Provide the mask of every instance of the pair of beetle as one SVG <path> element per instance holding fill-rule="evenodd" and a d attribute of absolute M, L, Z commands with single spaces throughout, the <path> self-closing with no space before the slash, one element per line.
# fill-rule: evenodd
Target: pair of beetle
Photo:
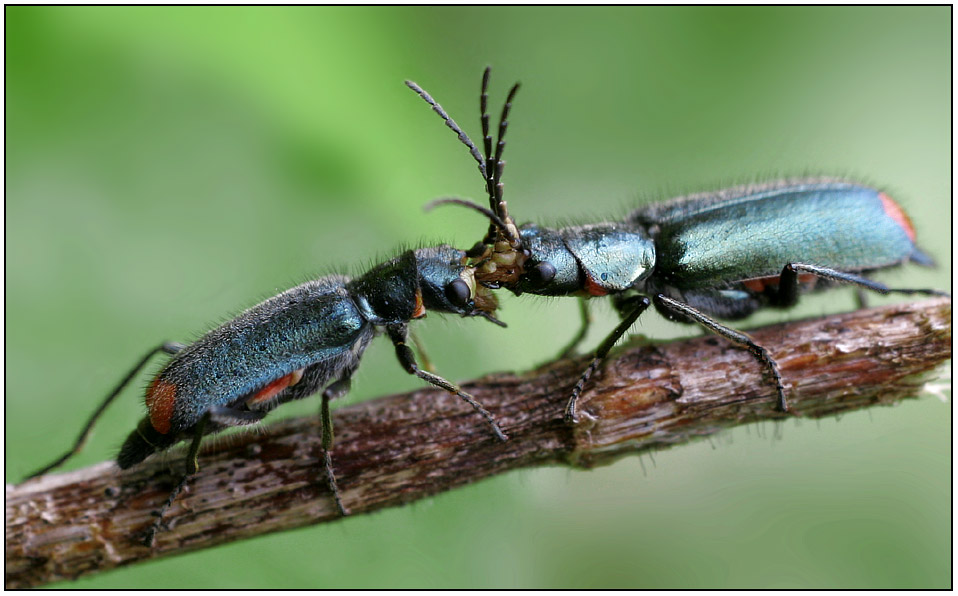
<path fill-rule="evenodd" d="M 189 345 L 165 343 L 147 353 L 96 410 L 71 450 L 32 476 L 40 475 L 62 464 L 82 447 L 95 421 L 155 353 L 173 355 L 146 390 L 147 415 L 122 446 L 116 462 L 126 469 L 180 442 L 190 440 L 184 474 L 145 535 L 151 545 L 169 507 L 198 468 L 197 459 L 203 437 L 228 427 L 255 424 L 277 406 L 321 391 L 322 443 L 327 481 L 340 513 L 348 514 L 337 487 L 331 455 L 333 433 L 328 402 L 347 392 L 364 350 L 380 328 L 393 342 L 400 365 L 409 373 L 462 398 L 484 417 L 499 440 L 508 440 L 492 414 L 454 384 L 419 367 L 407 343 L 408 324 L 431 311 L 483 318 L 497 324 L 495 289 L 544 296 L 611 297 L 623 320 L 603 341 L 571 394 L 564 417 L 571 425 L 579 420 L 577 401 L 589 379 L 618 340 L 651 305 L 669 319 L 699 325 L 751 351 L 776 387 L 778 408 L 786 412 L 788 404 L 779 367 L 764 347 L 714 319 L 739 320 L 766 306 L 786 308 L 795 304 L 801 291 L 823 288 L 840 281 L 880 293 L 941 294 L 933 290 L 893 290 L 862 276 L 868 272 L 911 262 L 931 266 L 931 259 L 916 247 L 914 228 L 901 208 L 883 192 L 851 182 L 825 179 L 792 180 L 688 196 L 644 207 L 620 221 L 553 229 L 531 224 L 517 226 L 502 198 L 503 151 L 509 112 L 519 84 L 512 86 L 500 116 L 495 145 L 490 134 L 487 93 L 490 70 L 483 74 L 480 104 L 483 152 L 475 145 L 443 108 L 415 83 L 406 84 L 432 106 L 477 161 L 489 198 L 489 208 L 459 199 L 442 199 L 432 204 L 460 204 L 483 214 L 491 223 L 484 239 L 467 252 L 446 245 L 410 250 L 354 279 L 333 275 L 302 284 L 253 307 Z M 570 352 L 584 335 L 584 328 L 566 352 Z"/>

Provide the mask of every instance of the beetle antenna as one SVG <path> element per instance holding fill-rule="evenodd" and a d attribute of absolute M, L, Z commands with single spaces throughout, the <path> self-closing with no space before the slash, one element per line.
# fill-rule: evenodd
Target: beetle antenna
<path fill-rule="evenodd" d="M 495 159 L 493 169 L 493 173 L 490 178 L 491 188 L 497 207 L 496 211 L 503 218 L 508 217 L 505 204 L 502 200 L 502 195 L 503 187 L 501 179 L 505 164 L 501 159 L 505 144 L 504 139 L 508 124 L 508 116 L 511 109 L 512 102 L 520 86 L 517 81 L 510 90 L 502 111 L 499 124 L 498 136 Z"/>
<path fill-rule="evenodd" d="M 486 165 L 485 171 L 483 176 L 490 203 L 490 208 L 498 214 L 498 210 L 491 184 L 496 166 L 492 159 L 492 138 L 489 131 L 489 124 L 490 118 L 488 112 L 488 88 L 491 72 L 491 67 L 487 66 L 483 73 L 481 86 L 480 103 L 480 120 L 483 138 L 484 152 L 484 157 Z M 491 228 L 488 236 L 490 236 L 495 232 Z"/>
<path fill-rule="evenodd" d="M 512 232 L 505 222 L 495 213 L 489 209 L 469 200 L 457 198 L 438 198 L 426 204 L 423 209 L 428 212 L 434 208 L 443 205 L 458 205 L 476 211 L 489 219 L 494 229 L 498 229 L 511 242 L 516 240 Z"/>
<path fill-rule="evenodd" d="M 500 117 L 498 128 L 495 155 L 492 152 L 492 139 L 489 128 L 488 99 L 488 87 L 492 68 L 487 66 L 483 73 L 480 100 L 480 115 L 486 164 L 484 177 L 491 210 L 497 214 L 502 221 L 509 221 L 509 216 L 505 202 L 502 200 L 503 190 L 501 179 L 505 164 L 501 159 L 505 144 L 504 137 L 508 124 L 508 115 L 511 109 L 511 104 L 519 88 L 519 83 L 514 84 L 509 92 Z M 486 237 L 486 243 L 491 243 L 496 235 L 496 228 L 491 225 Z M 506 234 L 511 244 L 516 245 L 510 234 Z"/>
<path fill-rule="evenodd" d="M 507 324 L 488 313 L 483 311 L 480 311 L 475 314 L 484 318 L 492 323 L 501 327 L 506 328 Z"/>
<path fill-rule="evenodd" d="M 474 159 L 477 161 L 481 175 L 486 179 L 486 162 L 476 146 L 468 136 L 450 116 L 445 111 L 440 104 L 433 99 L 428 93 L 417 84 L 410 80 L 406 80 L 405 84 L 416 93 L 431 106 L 434 111 L 439 115 L 450 129 L 457 134 L 459 139 L 469 150 Z"/>
<path fill-rule="evenodd" d="M 519 82 L 514 84 L 508 94 L 500 116 L 494 154 L 492 138 L 490 132 L 490 117 L 488 111 L 488 90 L 491 72 L 491 67 L 487 66 L 483 72 L 480 97 L 480 120 L 483 139 L 483 152 L 481 152 L 469 137 L 435 100 L 415 82 L 406 79 L 405 84 L 429 104 L 468 149 L 477 163 L 489 197 L 490 213 L 480 209 L 473 203 L 440 200 L 430 203 L 430 207 L 444 203 L 454 203 L 469 207 L 482 213 L 490 219 L 490 225 L 483 243 L 492 244 L 498 239 L 506 239 L 513 248 L 518 248 L 520 238 L 512 231 L 515 225 L 508 213 L 506 203 L 503 199 L 503 184 L 501 180 L 505 163 L 502 159 L 505 143 L 504 139 L 508 124 L 508 116 L 511 110 L 512 102 L 520 86 Z"/>

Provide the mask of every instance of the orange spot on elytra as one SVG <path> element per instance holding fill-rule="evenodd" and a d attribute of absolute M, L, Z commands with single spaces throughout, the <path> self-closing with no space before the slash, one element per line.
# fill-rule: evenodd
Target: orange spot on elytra
<path fill-rule="evenodd" d="M 150 386 L 146 394 L 145 400 L 151 423 L 155 430 L 161 434 L 165 434 L 169 432 L 171 424 L 171 418 L 175 404 L 177 388 L 175 384 L 164 381 L 157 377 Z"/>
<path fill-rule="evenodd" d="M 780 284 L 780 276 L 770 276 L 768 277 L 748 279 L 741 282 L 746 289 L 755 293 L 763 293 L 768 286 Z M 816 278 L 815 274 L 809 273 L 799 273 L 798 278 L 799 284 L 809 284 L 814 282 Z"/>
<path fill-rule="evenodd" d="M 901 227 L 906 233 L 912 242 L 916 242 L 916 233 L 910 219 L 901 207 L 892 199 L 884 193 L 879 193 L 879 199 L 881 200 L 883 209 L 887 215 Z"/>
<path fill-rule="evenodd" d="M 297 370 L 271 382 L 258 392 L 246 402 L 249 405 L 255 404 L 267 401 L 271 399 L 288 387 L 293 386 L 301 380 L 305 369 L 297 369 Z"/>
<path fill-rule="evenodd" d="M 767 285 L 773 282 L 777 284 L 779 280 L 778 276 L 770 278 L 759 278 L 746 280 L 742 282 L 743 284 L 749 291 L 757 293 L 762 293 Z"/>

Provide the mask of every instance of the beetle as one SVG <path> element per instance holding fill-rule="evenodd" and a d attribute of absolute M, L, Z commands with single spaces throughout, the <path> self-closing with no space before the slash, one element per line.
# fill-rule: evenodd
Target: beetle
<path fill-rule="evenodd" d="M 257 423 L 277 406 L 321 392 L 322 445 L 326 479 L 340 514 L 348 515 L 337 486 L 331 456 L 333 433 L 328 402 L 346 393 L 365 349 L 379 330 L 384 330 L 394 345 L 397 358 L 407 372 L 460 397 L 485 418 L 498 440 L 508 440 L 494 417 L 471 396 L 449 381 L 418 366 L 414 352 L 406 343 L 409 322 L 426 316 L 427 311 L 482 317 L 501 326 L 494 314 L 498 303 L 489 289 L 475 282 L 475 268 L 468 265 L 466 252 L 444 245 L 405 251 L 398 257 L 378 265 L 356 279 L 334 275 L 307 282 L 257 304 L 188 345 L 166 342 L 147 353 L 95 411 L 71 450 L 29 477 L 39 476 L 56 467 L 79 451 L 98 417 L 155 353 L 173 355 L 150 382 L 144 398 L 149 412 L 125 441 L 116 459 L 120 468 L 126 469 L 182 441 L 190 441 L 185 460 L 185 472 L 165 502 L 145 536 L 145 544 L 153 545 L 166 512 L 198 469 L 198 456 L 203 437 L 227 428 Z"/>
<path fill-rule="evenodd" d="M 573 389 L 563 416 L 569 425 L 579 422 L 577 402 L 586 384 L 619 339 L 651 305 L 669 320 L 700 326 L 750 351 L 775 387 L 777 409 L 787 413 L 789 406 L 779 365 L 766 348 L 747 335 L 715 320 L 740 320 L 765 307 L 790 308 L 797 303 L 800 293 L 824 289 L 840 283 L 879 293 L 948 295 L 932 289 L 893 289 L 865 277 L 872 272 L 908 263 L 931 267 L 934 261 L 917 247 L 915 229 L 904 210 L 883 191 L 850 181 L 834 178 L 782 180 L 684 196 L 639 208 L 621 220 L 553 229 L 532 223 L 517 226 L 503 199 L 502 156 L 508 115 L 519 84 L 515 84 L 507 94 L 493 154 L 487 109 L 490 68 L 482 76 L 480 103 L 483 152 L 417 83 L 406 84 L 434 108 L 478 162 L 489 199 L 489 208 L 458 198 L 439 199 L 427 205 L 456 204 L 481 212 L 491 222 L 486 236 L 470 250 L 479 283 L 493 289 L 504 288 L 518 295 L 600 297 L 609 295 L 622 320 L 596 348 L 593 358 Z M 589 319 L 583 302 L 583 327 L 562 355 L 570 354 L 585 334 Z"/>

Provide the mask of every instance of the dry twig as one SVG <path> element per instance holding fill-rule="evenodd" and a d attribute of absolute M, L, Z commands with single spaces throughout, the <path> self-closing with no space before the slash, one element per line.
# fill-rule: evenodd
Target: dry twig
<path fill-rule="evenodd" d="M 951 300 L 937 299 L 767 327 L 750 333 L 778 359 L 790 391 L 791 415 L 775 411 L 774 387 L 761 379 L 761 370 L 750 354 L 714 336 L 618 351 L 595 377 L 580 403 L 584 422 L 572 429 L 561 422 L 565 403 L 586 359 L 561 360 L 524 374 L 494 374 L 462 386 L 498 417 L 510 440 L 503 444 L 494 438 L 484 420 L 458 399 L 433 389 L 386 397 L 341 409 L 334 416 L 337 433 L 334 460 L 344 500 L 354 515 L 399 505 L 515 468 L 561 464 L 590 468 L 627 454 L 679 444 L 743 423 L 794 416 L 819 417 L 879 404 L 890 404 L 918 393 L 927 372 L 951 357 Z M 123 474 L 109 462 L 59 475 L 46 476 L 6 490 L 6 588 L 36 586 L 154 558 L 191 551 L 261 534 L 339 519 L 322 475 L 318 417 L 287 420 L 269 427 L 268 437 L 248 433 L 203 454 L 200 472 L 169 512 L 171 529 L 160 533 L 152 551 L 134 539 L 152 522 L 151 514 L 166 498 L 175 477 L 163 462 L 150 462 Z"/>

